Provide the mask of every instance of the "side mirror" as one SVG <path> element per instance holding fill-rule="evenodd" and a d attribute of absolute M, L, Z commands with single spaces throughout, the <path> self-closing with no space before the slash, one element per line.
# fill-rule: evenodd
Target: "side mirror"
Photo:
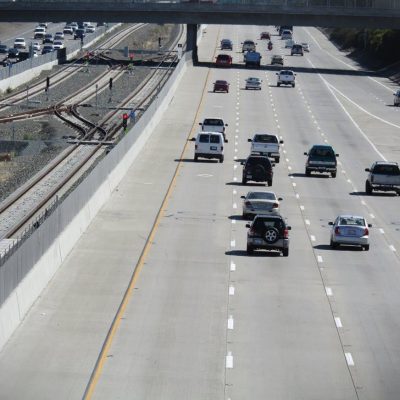
<path fill-rule="evenodd" d="M 225 126 L 228 126 L 228 124 L 225 124 Z"/>
<path fill-rule="evenodd" d="M 241 165 L 245 165 L 245 162 L 243 161 L 240 162 Z"/>
<path fill-rule="evenodd" d="M 333 226 L 333 222 L 331 221 L 327 223 L 329 224 L 327 225 L 329 225 Z"/>
<path fill-rule="evenodd" d="M 196 141 L 196 138 L 195 137 L 191 137 L 193 138 L 189 139 L 189 141 Z"/>
<path fill-rule="evenodd" d="M 297 76 L 297 74 L 293 74 L 296 76 Z"/>
<path fill-rule="evenodd" d="M 251 227 L 249 223 L 245 225 L 247 227 L 245 228 L 250 228 Z"/>
<path fill-rule="evenodd" d="M 371 228 L 372 226 L 372 224 L 368 224 L 368 227 Z"/>
<path fill-rule="evenodd" d="M 370 168 L 365 168 L 366 173 L 367 172 L 370 172 L 371 171 Z"/>
<path fill-rule="evenodd" d="M 279 143 L 282 144 L 285 142 L 282 140 L 280 140 Z"/>
<path fill-rule="evenodd" d="M 335 154 L 337 158 L 338 156 L 339 158 L 339 154 Z"/>
<path fill-rule="evenodd" d="M 249 137 L 248 142 L 252 142 L 252 138 L 251 140 Z"/>
<path fill-rule="evenodd" d="M 273 166 L 271 167 L 275 167 L 275 163 L 270 164 Z"/>
<path fill-rule="evenodd" d="M 283 198 L 279 197 L 278 200 L 279 201 L 283 201 Z"/>
<path fill-rule="evenodd" d="M 228 143 L 228 139 L 224 139 L 224 143 Z"/>
<path fill-rule="evenodd" d="M 286 226 L 287 230 L 291 230 L 292 229 L 291 226 L 287 226 L 287 228 Z"/>
<path fill-rule="evenodd" d="M 202 124 L 203 123 L 199 123 L 200 127 Z"/>
<path fill-rule="evenodd" d="M 275 74 L 278 75 L 278 73 Z"/>
<path fill-rule="evenodd" d="M 303 152 L 305 153 L 303 154 L 307 156 L 308 155 L 307 152 Z"/>
<path fill-rule="evenodd" d="M 240 198 L 245 199 L 245 196 L 240 196 Z"/>

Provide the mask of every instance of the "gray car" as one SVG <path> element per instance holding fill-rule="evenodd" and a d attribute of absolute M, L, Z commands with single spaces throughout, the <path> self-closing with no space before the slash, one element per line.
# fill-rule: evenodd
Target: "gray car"
<path fill-rule="evenodd" d="M 328 222 L 332 227 L 330 239 L 330 246 L 333 248 L 337 248 L 341 245 L 347 245 L 358 246 L 367 251 L 369 250 L 369 228 L 373 226 L 367 223 L 364 217 L 355 215 L 339 215 L 334 222 Z"/>
<path fill-rule="evenodd" d="M 276 250 L 282 253 L 285 258 L 289 255 L 289 231 L 291 227 L 287 225 L 284 219 L 281 215 L 257 215 L 251 224 L 246 224 L 246 227 L 249 228 L 247 235 L 247 253 L 252 254 L 254 250 L 258 249 L 271 250 Z"/>
<path fill-rule="evenodd" d="M 241 196 L 242 199 L 244 199 L 243 204 L 243 210 L 242 214 L 244 219 L 251 218 L 257 215 L 266 214 L 279 214 L 280 208 L 279 209 L 280 203 L 278 202 L 282 201 L 282 198 L 278 198 L 274 192 L 248 192 L 246 196 Z"/>

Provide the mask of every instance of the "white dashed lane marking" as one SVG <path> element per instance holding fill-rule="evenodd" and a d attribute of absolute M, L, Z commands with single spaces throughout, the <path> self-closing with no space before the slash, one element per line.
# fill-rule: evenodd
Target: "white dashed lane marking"
<path fill-rule="evenodd" d="M 228 319 L 227 328 L 229 330 L 233 330 L 234 328 L 234 320 L 232 315 L 230 315 Z"/>
<path fill-rule="evenodd" d="M 231 240 L 230 244 L 232 248 L 236 246 L 235 240 Z"/>
<path fill-rule="evenodd" d="M 235 294 L 235 287 L 233 286 L 229 286 L 229 295 L 232 296 Z"/>
<path fill-rule="evenodd" d="M 233 359 L 232 352 L 228 352 L 227 356 L 226 357 L 226 368 L 228 369 L 232 369 L 233 367 Z"/>
<path fill-rule="evenodd" d="M 340 318 L 338 317 L 333 318 L 335 319 L 335 323 L 337 328 L 342 328 L 343 326 Z"/>
<path fill-rule="evenodd" d="M 320 264 L 321 262 L 322 264 L 323 260 L 322 256 L 318 255 L 317 258 L 317 260 Z"/>
<path fill-rule="evenodd" d="M 325 289 L 327 296 L 332 296 L 333 294 L 332 289 L 329 287 L 325 287 Z"/>
<path fill-rule="evenodd" d="M 232 271 L 232 272 L 236 270 L 236 264 L 235 263 L 231 261 L 230 266 L 230 271 Z"/>
<path fill-rule="evenodd" d="M 345 357 L 348 365 L 350 366 L 354 366 L 355 365 L 351 353 L 345 353 Z"/>

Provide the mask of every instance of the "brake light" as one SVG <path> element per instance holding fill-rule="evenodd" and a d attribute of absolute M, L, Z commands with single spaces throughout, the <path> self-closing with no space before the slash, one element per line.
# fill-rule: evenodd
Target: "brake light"
<path fill-rule="evenodd" d="M 278 208 L 279 206 L 279 204 L 278 203 L 274 203 L 272 206 L 272 208 Z"/>
<path fill-rule="evenodd" d="M 335 234 L 338 234 L 336 235 L 340 234 L 340 230 L 339 227 L 336 227 L 335 230 Z"/>
<path fill-rule="evenodd" d="M 369 231 L 368 228 L 365 228 L 364 231 L 364 236 L 369 235 Z"/>
<path fill-rule="evenodd" d="M 289 232 L 287 228 L 285 228 L 284 231 L 284 238 L 287 239 L 289 235 Z"/>

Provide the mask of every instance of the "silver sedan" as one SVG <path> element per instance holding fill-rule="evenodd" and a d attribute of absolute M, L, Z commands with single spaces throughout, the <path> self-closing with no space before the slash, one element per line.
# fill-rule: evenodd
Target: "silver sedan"
<path fill-rule="evenodd" d="M 359 246 L 368 252 L 369 248 L 369 228 L 373 226 L 367 223 L 364 217 L 353 215 L 339 215 L 334 222 L 328 222 L 332 227 L 330 241 L 330 245 L 332 248 L 336 248 L 341 245 L 352 245 Z"/>
<path fill-rule="evenodd" d="M 278 198 L 274 192 L 248 192 L 246 196 L 241 196 L 242 199 L 244 199 L 243 204 L 243 212 L 242 214 L 244 219 L 251 218 L 256 215 L 275 214 L 280 214 L 280 201 L 282 201 L 282 198 Z"/>

